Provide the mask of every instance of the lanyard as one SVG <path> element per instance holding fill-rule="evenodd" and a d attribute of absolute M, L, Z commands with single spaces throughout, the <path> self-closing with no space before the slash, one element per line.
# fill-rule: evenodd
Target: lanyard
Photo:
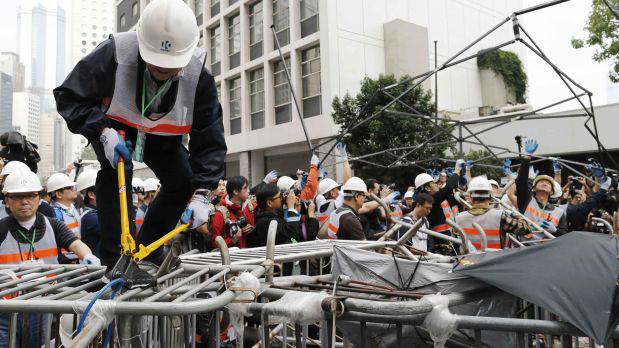
<path fill-rule="evenodd" d="M 32 238 L 29 243 L 29 258 L 30 260 L 34 260 L 34 242 L 36 238 L 36 229 L 35 227 Z M 28 239 L 23 232 L 19 229 L 17 229 L 17 231 L 25 240 L 29 240 Z M 20 256 L 22 259 L 23 262 L 23 257 L 21 257 L 21 248 L 20 250 Z M 20 243 L 18 241 L 18 247 Z"/>
<path fill-rule="evenodd" d="M 142 121 L 146 111 L 158 97 L 160 97 L 168 88 L 172 81 L 172 79 L 168 79 L 161 87 L 159 87 L 152 99 L 145 105 L 146 99 L 146 81 L 148 71 L 146 67 L 144 73 L 143 79 L 142 94 L 142 106 L 141 113 Z"/>

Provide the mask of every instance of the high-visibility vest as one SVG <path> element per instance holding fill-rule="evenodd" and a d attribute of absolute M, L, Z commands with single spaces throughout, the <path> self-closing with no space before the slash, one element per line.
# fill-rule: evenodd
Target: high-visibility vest
<path fill-rule="evenodd" d="M 483 229 L 486 235 L 487 243 L 487 247 L 493 249 L 501 249 L 500 234 L 501 218 L 504 211 L 497 209 L 489 209 L 486 213 L 479 215 L 474 215 L 467 211 L 460 213 L 456 218 L 456 223 L 463 229 L 469 240 L 478 250 L 481 249 L 481 237 L 478 232 L 473 226 L 473 222 L 479 224 Z"/>
<path fill-rule="evenodd" d="M 441 208 L 445 219 L 453 219 L 452 216 L 455 216 L 449 203 L 446 200 L 441 202 Z M 432 230 L 436 232 L 442 233 L 446 233 L 451 231 L 451 227 L 448 224 L 444 223 L 445 224 L 438 225 L 433 227 Z"/>
<path fill-rule="evenodd" d="M 145 211 L 139 207 L 136 209 L 135 222 L 135 235 L 138 236 L 141 228 L 143 224 L 145 215 Z"/>
<path fill-rule="evenodd" d="M 170 111 L 164 114 L 152 113 L 142 118 L 141 111 L 136 104 L 137 86 L 144 72 L 138 70 L 138 59 L 139 53 L 136 31 L 131 32 L 119 33 L 113 36 L 115 48 L 117 66 L 115 74 L 115 83 L 113 95 L 103 99 L 103 109 L 107 117 L 131 127 L 141 130 L 146 133 L 171 136 L 188 134 L 192 126 L 196 89 L 203 65 L 202 58 L 204 50 L 196 47 L 190 61 L 182 70 L 182 75 L 178 81 L 174 105 Z"/>
<path fill-rule="evenodd" d="M 395 217 L 399 218 L 403 216 L 403 214 L 402 210 L 399 205 L 395 205 L 395 206 L 392 211 L 390 215 L 391 217 Z"/>
<path fill-rule="evenodd" d="M 19 243 L 12 235 L 10 231 L 7 234 L 5 239 L 0 245 L 0 264 L 20 263 L 23 261 L 28 261 L 33 257 L 34 259 L 41 260 L 46 264 L 58 264 L 58 249 L 55 238 L 55 234 L 49 221 L 45 216 L 45 226 L 46 226 L 43 237 L 38 241 L 34 243 L 34 250 L 33 255 L 30 255 L 30 245 L 27 243 Z"/>
<path fill-rule="evenodd" d="M 338 208 L 337 203 L 337 201 L 333 199 L 329 199 L 325 201 L 324 200 L 320 207 L 317 207 L 316 212 L 316 219 L 318 220 L 319 224 L 319 229 L 323 227 L 324 224 L 328 221 L 329 217 L 333 211 L 334 211 Z"/>
<path fill-rule="evenodd" d="M 76 208 L 72 204 L 68 209 L 62 208 L 59 204 L 55 203 L 53 206 L 55 213 L 57 219 L 64 222 L 67 226 L 73 233 L 76 237 L 81 238 L 80 226 L 81 222 L 81 218 L 79 213 Z"/>
<path fill-rule="evenodd" d="M 536 223 L 541 225 L 542 221 L 547 221 L 551 222 L 558 227 L 561 219 L 565 211 L 557 206 L 553 206 L 553 210 L 545 210 L 540 207 L 535 198 L 532 198 L 526 208 L 524 215 L 532 221 Z"/>
<path fill-rule="evenodd" d="M 340 219 L 343 215 L 348 214 L 354 214 L 350 209 L 341 207 L 330 214 L 327 224 L 328 239 L 338 239 L 337 233 L 339 229 L 340 225 Z"/>

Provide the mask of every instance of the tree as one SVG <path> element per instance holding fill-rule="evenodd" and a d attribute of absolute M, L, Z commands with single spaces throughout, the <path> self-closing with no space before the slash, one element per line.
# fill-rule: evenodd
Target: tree
<path fill-rule="evenodd" d="M 469 160 L 476 161 L 483 158 L 483 160 L 475 163 L 477 164 L 481 164 L 497 166 L 501 166 L 502 162 L 498 160 L 491 155 L 489 151 L 485 150 L 473 150 L 464 155 L 464 159 Z M 482 165 L 474 165 L 471 169 L 471 175 L 474 177 L 482 175 L 486 175 L 488 179 L 494 179 L 500 182 L 500 178 L 504 176 L 500 169 L 481 166 Z M 472 178 L 468 178 L 469 180 Z"/>
<path fill-rule="evenodd" d="M 414 84 L 406 75 L 397 80 L 393 75 L 380 75 L 378 79 L 364 78 L 361 83 L 360 93 L 353 97 L 347 94 L 342 98 L 335 97 L 332 103 L 334 121 L 344 130 L 356 125 L 343 139 L 351 156 L 360 156 L 390 149 L 419 145 L 442 129 L 430 121 L 414 117 L 397 115 L 386 112 L 371 120 L 362 124 L 360 122 L 377 112 L 393 99 L 378 90 L 384 87 L 393 85 L 400 81 L 401 84 L 389 89 L 388 93 L 394 96 L 399 95 Z M 412 167 L 397 167 L 387 169 L 355 160 L 352 164 L 357 176 L 361 177 L 394 180 L 401 184 L 410 184 L 420 169 Z M 415 109 L 424 115 L 434 115 L 434 107 L 431 93 L 418 86 L 401 98 L 402 103 Z M 431 158 L 435 156 L 442 157 L 449 145 L 440 145 L 436 146 L 424 146 L 408 156 L 403 162 Z M 405 154 L 409 150 L 396 150 L 389 154 L 383 154 L 365 159 L 370 162 L 384 165 L 388 165 L 396 160 L 398 155 Z M 388 110 L 407 112 L 412 112 L 409 108 L 399 103 L 394 103 Z M 450 138 L 448 130 L 433 140 L 440 143 L 447 142 Z M 447 127 L 446 122 L 440 122 L 440 127 Z"/>
<path fill-rule="evenodd" d="M 92 145 L 89 144 L 88 146 L 84 147 L 80 155 L 80 159 L 85 160 L 97 160 L 97 157 L 92 146 Z"/>
<path fill-rule="evenodd" d="M 592 4 L 592 8 L 588 18 L 587 23 L 584 29 L 589 33 L 586 39 L 579 39 L 573 38 L 571 43 L 574 48 L 580 48 L 587 46 L 597 48 L 592 58 L 597 62 L 601 62 L 607 60 L 611 60 L 612 68 L 609 72 L 609 79 L 615 83 L 619 82 L 619 20 L 611 10 L 619 7 L 619 0 L 593 0 Z"/>

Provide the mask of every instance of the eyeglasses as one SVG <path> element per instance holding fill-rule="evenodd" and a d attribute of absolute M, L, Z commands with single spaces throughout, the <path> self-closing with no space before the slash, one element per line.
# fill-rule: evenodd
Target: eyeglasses
<path fill-rule="evenodd" d="M 67 187 L 63 188 L 63 192 L 65 190 L 76 191 L 76 187 L 74 186 L 70 186 L 72 187 Z"/>
<path fill-rule="evenodd" d="M 11 194 L 7 196 L 9 199 L 17 201 L 26 200 L 34 200 L 40 197 L 38 193 L 27 193 L 25 194 Z"/>
<path fill-rule="evenodd" d="M 272 201 L 279 199 L 282 199 L 283 198 L 281 194 L 278 194 L 280 195 L 270 198 L 268 199 Z"/>

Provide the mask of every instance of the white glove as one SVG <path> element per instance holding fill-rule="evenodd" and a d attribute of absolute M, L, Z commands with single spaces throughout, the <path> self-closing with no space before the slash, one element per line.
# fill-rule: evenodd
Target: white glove
<path fill-rule="evenodd" d="M 319 166 L 318 165 L 320 161 L 319 157 L 314 153 L 313 152 L 311 159 L 310 164 L 315 166 Z"/>
<path fill-rule="evenodd" d="M 184 218 L 188 215 L 191 216 L 191 222 L 192 220 L 191 228 L 194 229 L 208 222 L 210 213 L 209 208 L 209 203 L 208 199 L 204 195 L 198 194 L 194 194 L 183 215 Z M 184 224 L 190 221 L 185 221 L 182 219 Z"/>
<path fill-rule="evenodd" d="M 604 181 L 600 184 L 600 189 L 602 189 L 607 191 L 609 190 L 612 183 L 612 179 L 609 177 L 605 177 Z"/>
<path fill-rule="evenodd" d="M 465 167 L 466 162 L 462 159 L 458 159 L 455 164 L 455 169 L 464 169 Z"/>
<path fill-rule="evenodd" d="M 114 169 L 116 168 L 118 163 L 119 157 L 122 157 L 126 163 L 130 163 L 132 159 L 131 156 L 131 151 L 129 150 L 130 142 L 126 142 L 118 133 L 115 129 L 111 128 L 106 128 L 102 133 L 100 137 L 100 141 L 104 148 L 105 157 L 106 157 Z"/>
<path fill-rule="evenodd" d="M 99 258 L 92 254 L 88 254 L 82 259 L 81 264 L 97 266 L 101 266 L 101 262 Z"/>
<path fill-rule="evenodd" d="M 268 184 L 276 180 L 277 180 L 278 174 L 276 170 L 272 170 L 264 177 L 263 182 L 267 184 Z"/>

